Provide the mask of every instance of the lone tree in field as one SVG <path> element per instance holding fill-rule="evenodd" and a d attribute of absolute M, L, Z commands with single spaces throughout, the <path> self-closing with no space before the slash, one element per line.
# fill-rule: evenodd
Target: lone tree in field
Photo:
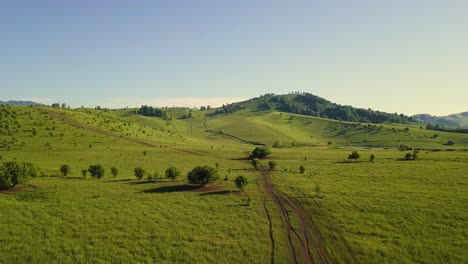
<path fill-rule="evenodd" d="M 143 168 L 139 167 L 135 167 L 137 168 L 134 168 L 134 174 L 137 179 L 140 180 L 144 177 L 145 172 Z"/>
<path fill-rule="evenodd" d="M 258 158 L 253 158 L 255 159 L 252 159 L 251 163 L 254 168 L 257 169 L 258 169 L 258 167 L 260 162 Z"/>
<path fill-rule="evenodd" d="M 305 167 L 302 165 L 300 165 L 299 168 L 300 173 L 303 174 L 305 171 Z"/>
<path fill-rule="evenodd" d="M 169 167 L 165 172 L 165 176 L 173 181 L 180 175 L 180 171 L 177 168 L 173 167 Z"/>
<path fill-rule="evenodd" d="M 66 165 L 61 165 L 60 170 L 62 176 L 66 177 L 69 173 L 71 170 L 70 166 L 65 164 Z"/>
<path fill-rule="evenodd" d="M 373 155 L 372 153 L 369 158 L 370 162 L 374 163 L 375 157 L 374 153 Z"/>
<path fill-rule="evenodd" d="M 356 160 L 360 158 L 360 154 L 356 151 L 353 151 L 350 155 L 349 153 L 348 160 Z"/>
<path fill-rule="evenodd" d="M 88 170 L 92 178 L 99 179 L 103 177 L 105 172 L 104 167 L 102 165 L 98 164 L 94 165 L 90 165 L 90 168 L 89 166 Z"/>
<path fill-rule="evenodd" d="M 207 184 L 208 183 L 216 181 L 218 179 L 218 175 L 216 169 L 208 166 L 197 166 L 188 173 L 187 176 L 188 181 L 193 184 L 199 184 L 203 186 Z"/>
<path fill-rule="evenodd" d="M 83 178 L 85 178 L 87 174 L 88 170 L 86 169 L 82 169 L 81 171 Z"/>
<path fill-rule="evenodd" d="M 239 190 L 244 191 L 244 187 L 248 184 L 247 178 L 243 176 L 239 176 L 235 178 L 234 182 L 236 186 Z"/>
<path fill-rule="evenodd" d="M 111 173 L 114 179 L 115 178 L 118 176 L 119 172 L 119 170 L 115 167 L 111 167 Z"/>
<path fill-rule="evenodd" d="M 14 187 L 18 184 L 25 183 L 29 177 L 37 177 L 38 173 L 36 168 L 30 163 L 19 163 L 15 161 L 9 161 L 11 162 L 6 162 L 0 165 L 0 189 L 9 189 Z"/>
<path fill-rule="evenodd" d="M 276 168 L 277 164 L 277 162 L 275 161 L 269 161 L 269 164 L 268 162 L 270 170 L 274 170 Z"/>
<path fill-rule="evenodd" d="M 265 147 L 256 147 L 252 152 L 250 156 L 251 159 L 257 158 L 258 159 L 264 159 L 268 157 L 271 153 L 269 149 Z"/>

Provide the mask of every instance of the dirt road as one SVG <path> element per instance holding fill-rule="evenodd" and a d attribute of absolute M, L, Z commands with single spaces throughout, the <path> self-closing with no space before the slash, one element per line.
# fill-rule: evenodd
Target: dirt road
<path fill-rule="evenodd" d="M 280 209 L 283 223 L 286 229 L 287 238 L 287 242 L 291 255 L 293 263 L 336 263 L 336 260 L 328 252 L 322 235 L 310 215 L 296 198 L 290 197 L 284 193 L 276 189 L 272 183 L 268 170 L 262 170 L 262 179 L 263 185 L 266 195 L 270 196 Z"/>

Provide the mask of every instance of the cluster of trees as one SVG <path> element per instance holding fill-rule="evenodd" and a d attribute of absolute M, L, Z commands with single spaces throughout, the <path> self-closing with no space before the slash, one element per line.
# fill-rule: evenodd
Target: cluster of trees
<path fill-rule="evenodd" d="M 217 109 L 214 113 L 214 115 L 221 114 L 228 114 L 236 112 L 245 108 L 245 106 L 240 103 L 231 103 L 233 104 L 228 104 L 224 105 L 224 103 L 221 108 L 222 109 Z"/>
<path fill-rule="evenodd" d="M 137 112 L 139 114 L 145 116 L 151 116 L 160 117 L 164 119 L 165 119 L 169 118 L 169 116 L 166 111 L 165 111 L 161 109 L 150 106 L 144 105 L 143 104 Z"/>

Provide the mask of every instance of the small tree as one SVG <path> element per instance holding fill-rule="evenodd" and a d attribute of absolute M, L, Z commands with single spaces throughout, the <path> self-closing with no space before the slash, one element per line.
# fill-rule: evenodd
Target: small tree
<path fill-rule="evenodd" d="M 260 159 L 264 159 L 268 157 L 271 153 L 268 149 L 269 148 L 263 147 L 256 147 L 252 152 L 250 156 L 252 159 L 255 158 Z"/>
<path fill-rule="evenodd" d="M 405 159 L 408 160 L 412 160 L 413 156 L 413 154 L 409 152 L 405 154 Z"/>
<path fill-rule="evenodd" d="M 353 151 L 348 157 L 349 160 L 356 160 L 360 158 L 360 154 L 356 151 Z"/>
<path fill-rule="evenodd" d="M 134 167 L 134 174 L 137 179 L 140 180 L 144 177 L 145 171 L 144 169 L 140 167 L 136 167 L 135 169 Z"/>
<path fill-rule="evenodd" d="M 85 178 L 87 174 L 88 170 L 86 169 L 82 169 L 81 171 L 83 178 Z"/>
<path fill-rule="evenodd" d="M 105 172 L 104 168 L 101 164 L 98 164 L 94 165 L 90 165 L 89 169 L 88 167 L 88 172 L 90 173 L 91 177 L 96 178 L 94 179 L 99 179 L 103 177 Z"/>
<path fill-rule="evenodd" d="M 115 178 L 118 176 L 119 172 L 119 170 L 115 167 L 111 167 L 111 173 L 114 179 Z"/>
<path fill-rule="evenodd" d="M 170 168 L 166 169 L 165 173 L 166 177 L 172 180 L 173 182 L 180 174 L 180 173 L 178 169 L 174 167 L 168 167 Z"/>
<path fill-rule="evenodd" d="M 19 163 L 15 161 L 12 161 L 3 163 L 0 167 L 0 189 L 7 189 L 12 188 L 19 184 L 25 183 L 29 177 L 37 177 L 38 173 L 37 168 L 30 163 Z"/>
<path fill-rule="evenodd" d="M 193 184 L 199 184 L 203 186 L 210 182 L 214 182 L 218 179 L 218 175 L 216 169 L 208 166 L 197 166 L 188 173 L 187 176 L 188 181 Z"/>
<path fill-rule="evenodd" d="M 243 176 L 239 176 L 235 178 L 234 182 L 237 188 L 241 190 L 242 191 L 244 191 L 244 187 L 248 184 L 247 178 Z"/>
<path fill-rule="evenodd" d="M 255 159 L 252 159 L 251 163 L 254 168 L 257 169 L 258 169 L 259 163 L 260 162 L 258 158 L 253 158 Z"/>
<path fill-rule="evenodd" d="M 305 167 L 302 165 L 300 165 L 299 168 L 300 173 L 303 174 L 305 171 Z"/>
<path fill-rule="evenodd" d="M 270 170 L 274 170 L 276 168 L 277 164 L 277 162 L 275 161 L 269 161 L 269 164 L 268 162 Z"/>
<path fill-rule="evenodd" d="M 375 155 L 373 154 L 371 154 L 369 158 L 370 162 L 372 162 L 373 163 L 375 159 Z"/>
<path fill-rule="evenodd" d="M 32 131 L 32 135 L 35 136 L 37 135 L 37 131 L 36 128 L 33 128 Z"/>
<path fill-rule="evenodd" d="M 65 164 L 66 165 L 61 165 L 60 170 L 62 176 L 66 177 L 69 173 L 71 169 L 70 166 Z"/>

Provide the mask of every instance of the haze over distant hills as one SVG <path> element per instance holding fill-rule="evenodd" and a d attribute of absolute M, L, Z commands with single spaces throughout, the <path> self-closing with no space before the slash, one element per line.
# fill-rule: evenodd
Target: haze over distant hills
<path fill-rule="evenodd" d="M 40 105 L 42 104 L 31 101 L 20 101 L 10 100 L 8 101 L 0 101 L 0 106 L 1 104 L 6 105 L 22 105 L 26 106 L 33 105 Z"/>
<path fill-rule="evenodd" d="M 468 128 L 468 111 L 464 112 L 440 117 L 438 116 L 434 116 L 427 114 L 419 114 L 412 116 L 415 120 L 425 123 L 449 127 L 464 128 Z"/>

